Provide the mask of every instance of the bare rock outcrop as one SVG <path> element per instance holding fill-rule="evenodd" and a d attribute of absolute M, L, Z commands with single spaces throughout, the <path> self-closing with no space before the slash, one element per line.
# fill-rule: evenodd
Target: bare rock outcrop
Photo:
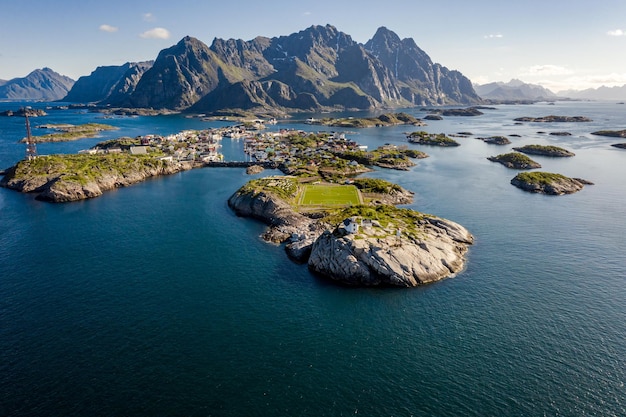
<path fill-rule="evenodd" d="M 473 236 L 463 227 L 451 221 L 434 217 L 426 217 L 419 222 L 419 239 L 402 234 L 383 237 L 366 237 L 342 232 L 340 227 L 333 232 L 327 230 L 318 238 L 312 248 L 308 263 L 311 270 L 347 285 L 364 286 L 389 286 L 412 287 L 442 279 L 453 275 L 463 269 L 468 245 L 473 244 Z"/>
<path fill-rule="evenodd" d="M 301 262 L 307 259 L 312 245 L 317 237 L 327 228 L 324 224 L 316 220 L 295 212 L 291 206 L 283 200 L 272 194 L 263 192 L 258 193 L 238 191 L 229 198 L 228 204 L 238 216 L 254 218 L 263 222 L 269 226 L 262 236 L 264 240 L 275 243 L 286 243 L 287 254 L 294 260 Z"/>

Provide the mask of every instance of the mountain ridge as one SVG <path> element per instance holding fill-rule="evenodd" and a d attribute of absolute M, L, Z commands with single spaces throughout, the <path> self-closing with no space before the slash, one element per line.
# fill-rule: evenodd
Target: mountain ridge
<path fill-rule="evenodd" d="M 66 96 L 75 83 L 71 78 L 60 74 L 47 67 L 34 70 L 24 77 L 20 77 L 9 80 L 0 80 L 0 99 L 19 100 L 45 100 L 52 101 L 60 99 Z"/>
<path fill-rule="evenodd" d="M 286 112 L 307 110 L 338 109 L 362 109 L 405 107 L 424 105 L 469 105 L 481 102 L 470 81 L 459 72 L 435 63 L 410 38 L 402 40 L 393 32 L 382 26 L 367 44 L 359 44 L 347 34 L 330 25 L 313 26 L 293 34 L 270 38 L 258 36 L 250 41 L 214 38 L 210 46 L 195 38 L 187 36 L 173 46 L 161 51 L 152 65 L 141 74 L 135 87 L 113 99 L 108 96 L 95 101 L 102 105 L 163 109 L 204 112 L 235 108 L 253 111 L 280 110 Z M 80 97 L 85 82 L 81 82 L 66 98 Z M 398 67 L 392 59 L 393 55 L 402 57 Z"/>
<path fill-rule="evenodd" d="M 496 82 L 480 85 L 474 85 L 475 90 L 483 99 L 502 100 L 535 100 L 556 99 L 558 96 L 548 89 L 540 85 L 527 83 L 517 79 L 513 79 L 508 82 Z"/>

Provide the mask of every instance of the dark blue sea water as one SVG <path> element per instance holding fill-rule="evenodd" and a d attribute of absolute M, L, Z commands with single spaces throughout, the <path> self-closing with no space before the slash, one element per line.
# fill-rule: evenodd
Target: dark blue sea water
<path fill-rule="evenodd" d="M 470 130 L 476 136 L 520 134 L 504 148 L 466 137 L 457 148 L 419 148 L 431 155 L 408 172 L 377 170 L 370 175 L 394 181 L 416 192 L 412 208 L 463 223 L 475 236 L 466 270 L 454 278 L 416 289 L 352 289 L 337 286 L 312 276 L 305 266 L 289 262 L 282 248 L 259 240 L 264 226 L 252 220 L 238 218 L 227 208 L 226 199 L 250 178 L 240 169 L 197 169 L 119 189 L 92 200 L 59 205 L 38 202 L 31 196 L 0 188 L 0 416 L 563 416 L 626 416 L 626 183 L 626 151 L 609 146 L 616 140 L 588 134 L 597 129 L 626 129 L 626 107 L 611 103 L 570 102 L 553 105 L 499 106 L 479 117 L 449 117 L 423 129 L 447 134 Z M 563 159 L 535 158 L 545 170 L 594 181 L 577 194 L 555 197 L 527 194 L 508 184 L 515 172 L 485 159 L 516 146 L 533 143 L 560 145 L 576 152 L 576 157 Z M 177 131 L 218 125 L 178 116 L 97 119 L 98 115 L 68 110 L 32 120 L 33 124 L 100 121 L 121 127 L 96 139 L 39 146 L 39 153 L 76 152 L 106 138 Z M 0 168 L 8 167 L 24 156 L 24 145 L 15 143 L 25 134 L 22 118 L 1 118 L 0 123 Z M 348 136 L 373 148 L 385 143 L 407 143 L 403 134 L 410 127 L 364 129 Z M 513 123 L 514 116 L 587 115 L 593 123 L 546 125 Z M 242 144 L 224 139 L 222 151 L 228 159 L 239 159 Z M 570 137 L 550 136 L 543 132 L 558 131 L 571 131 Z M 290 122 L 273 127 L 307 127 Z M 408 111 L 422 118 L 425 113 L 414 109 Z M 17 107 L 3 102 L 0 110 Z"/>

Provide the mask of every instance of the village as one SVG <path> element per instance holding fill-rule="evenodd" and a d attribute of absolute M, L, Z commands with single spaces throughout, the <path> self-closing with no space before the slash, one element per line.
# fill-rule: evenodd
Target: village
<path fill-rule="evenodd" d="M 408 159 L 426 157 L 423 153 L 410 149 L 405 145 L 400 146 L 385 144 L 372 151 L 368 151 L 368 147 L 346 137 L 344 132 L 308 132 L 297 129 L 267 130 L 263 120 L 254 120 L 227 127 L 213 128 L 201 130 L 187 130 L 165 136 L 150 134 L 132 138 L 128 137 L 105 141 L 78 153 L 97 154 L 128 153 L 132 155 L 151 155 L 162 160 L 181 162 L 192 162 L 196 167 L 209 166 L 249 166 L 255 164 L 280 168 L 285 173 L 294 174 L 299 173 L 327 177 L 346 175 L 352 176 L 369 170 L 368 166 L 375 165 L 395 169 L 406 169 L 414 164 Z M 220 150 L 224 138 L 242 142 L 240 156 L 230 155 L 227 162 Z"/>

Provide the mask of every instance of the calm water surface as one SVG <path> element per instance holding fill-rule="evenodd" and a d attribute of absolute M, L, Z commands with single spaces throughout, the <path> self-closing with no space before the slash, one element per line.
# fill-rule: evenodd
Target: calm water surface
<path fill-rule="evenodd" d="M 626 265 L 625 254 L 626 152 L 609 146 L 616 141 L 588 134 L 597 129 L 626 129 L 626 108 L 614 103 L 575 103 L 502 106 L 474 118 L 450 117 L 423 128 L 432 132 L 473 132 L 458 148 L 418 148 L 430 154 L 409 172 L 377 170 L 369 175 L 394 181 L 415 192 L 415 202 L 408 207 L 460 222 L 475 235 L 466 270 L 454 278 L 416 289 L 348 289 L 312 277 L 305 266 L 289 262 L 282 248 L 259 240 L 264 226 L 252 220 L 238 218 L 227 208 L 226 199 L 250 178 L 241 169 L 198 169 L 112 191 L 96 199 L 68 204 L 46 204 L 10 190 L 0 189 L 0 416 L 148 415 L 153 416 L 330 416 L 353 415 L 380 416 L 626 416 Z M 530 143 L 559 145 L 576 152 L 575 158 L 555 159 L 534 156 L 544 170 L 587 179 L 595 183 L 575 195 L 551 197 L 525 193 L 508 184 L 515 172 L 485 158 Z M 32 124 L 100 121 L 121 127 L 100 138 L 39 146 L 39 153 L 76 152 L 107 138 L 217 126 L 181 116 L 97 119 L 98 114 L 50 111 L 50 115 L 34 120 Z M 23 118 L 0 119 L 0 168 L 8 167 L 23 157 Z M 387 143 L 405 144 L 406 126 L 360 130 L 348 136 L 372 148 Z M 586 115 L 595 122 L 576 124 L 513 124 L 515 116 Z M 511 135 L 512 145 L 501 147 L 482 143 L 475 136 Z M 240 159 L 241 143 L 224 139 L 222 150 L 228 159 Z M 542 132 L 558 131 L 571 131 L 572 137 L 557 137 Z M 292 122 L 274 127 L 306 127 Z M 408 110 L 420 118 L 426 113 Z"/>

